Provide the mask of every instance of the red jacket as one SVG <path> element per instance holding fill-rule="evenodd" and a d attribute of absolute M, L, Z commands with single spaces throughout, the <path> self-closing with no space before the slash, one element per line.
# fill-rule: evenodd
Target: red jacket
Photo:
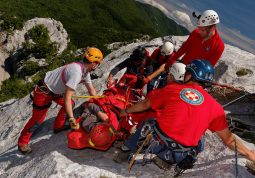
<path fill-rule="evenodd" d="M 162 64 L 166 63 L 166 69 L 175 62 L 175 57 L 174 59 L 175 53 L 174 51 L 171 55 L 168 56 L 164 55 L 161 54 L 161 48 L 156 48 L 158 49 L 155 49 L 150 58 L 151 58 L 151 61 L 153 65 L 153 71 L 156 71 Z"/>
<path fill-rule="evenodd" d="M 161 53 L 161 49 L 159 48 L 158 48 L 154 50 L 151 56 L 151 60 L 153 61 L 156 60 L 161 64 L 163 64 L 171 60 L 172 60 L 173 57 L 175 53 L 174 51 L 171 55 L 168 56 L 159 54 Z"/>
<path fill-rule="evenodd" d="M 224 44 L 219 35 L 217 31 L 213 37 L 207 40 L 203 43 L 203 39 L 200 35 L 198 29 L 195 29 L 190 35 L 188 39 L 186 41 L 176 53 L 174 57 L 174 60 L 176 60 L 182 56 L 183 55 L 184 55 L 182 59 L 183 63 L 187 65 L 188 64 L 193 60 L 198 59 L 205 59 L 211 62 L 212 65 L 215 66 L 222 54 L 224 50 Z"/>

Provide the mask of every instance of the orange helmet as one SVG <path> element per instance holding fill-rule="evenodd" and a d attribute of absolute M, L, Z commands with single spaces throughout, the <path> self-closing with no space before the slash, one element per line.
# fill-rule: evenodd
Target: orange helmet
<path fill-rule="evenodd" d="M 92 62 L 96 62 L 101 63 L 103 59 L 103 55 L 101 51 L 97 48 L 93 47 L 88 47 L 86 50 L 85 54 L 84 52 L 84 56 L 88 61 Z"/>

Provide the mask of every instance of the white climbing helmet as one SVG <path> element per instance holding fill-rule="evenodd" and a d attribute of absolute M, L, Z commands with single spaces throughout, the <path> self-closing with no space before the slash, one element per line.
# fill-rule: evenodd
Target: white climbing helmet
<path fill-rule="evenodd" d="M 166 41 L 168 42 L 164 42 L 164 44 L 163 44 L 161 49 L 164 54 L 167 55 L 171 55 L 173 53 L 174 49 L 174 45 L 170 42 Z"/>
<path fill-rule="evenodd" d="M 186 65 L 182 63 L 177 62 L 173 64 L 169 69 L 169 73 L 173 75 L 173 76 L 176 81 L 183 82 L 185 73 L 186 71 Z"/>
<path fill-rule="evenodd" d="M 219 17 L 217 13 L 213 10 L 208 10 L 204 11 L 200 18 L 199 18 L 197 22 L 197 26 L 202 27 L 204 27 L 220 23 Z"/>

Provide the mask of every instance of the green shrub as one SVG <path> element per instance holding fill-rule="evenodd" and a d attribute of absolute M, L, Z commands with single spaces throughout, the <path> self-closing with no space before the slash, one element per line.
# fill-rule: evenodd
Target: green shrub
<path fill-rule="evenodd" d="M 23 20 L 18 17 L 14 16 L 16 17 L 9 15 L 3 15 L 2 17 L 1 15 L 1 20 L 3 20 L 3 21 L 0 25 L 1 28 L 6 31 L 10 32 L 17 29 L 21 29 L 23 26 Z"/>
<path fill-rule="evenodd" d="M 23 80 L 16 77 L 15 77 L 8 80 L 6 80 L 2 83 L 0 95 L 0 102 L 2 102 L 12 98 L 21 98 L 25 96 L 32 90 L 33 84 L 33 83 L 28 84 Z"/>
<path fill-rule="evenodd" d="M 38 81 L 43 79 L 45 75 L 45 72 L 46 71 L 42 70 L 38 72 L 32 77 L 32 80 L 34 84 L 38 83 Z"/>
<path fill-rule="evenodd" d="M 26 37 L 26 41 L 22 44 L 23 46 L 22 50 L 19 53 L 18 57 L 18 61 L 20 61 L 20 65 L 18 65 L 23 67 L 21 72 L 20 72 L 18 77 L 23 78 L 26 76 L 30 76 L 43 69 L 43 68 L 38 66 L 37 62 L 29 61 L 27 61 L 30 55 L 31 55 L 38 59 L 40 58 L 51 59 L 55 57 L 57 52 L 57 49 L 56 44 L 51 42 L 49 37 L 48 30 L 44 25 L 36 25 L 27 32 Z M 34 42 L 28 42 L 30 38 Z"/>
<path fill-rule="evenodd" d="M 40 24 L 41 25 L 37 25 L 30 29 L 27 33 L 27 37 L 31 38 L 35 43 L 48 42 L 50 41 L 49 32 L 48 30 L 44 25 Z"/>
<path fill-rule="evenodd" d="M 23 66 L 22 72 L 21 76 L 30 76 L 34 74 L 40 70 L 40 67 L 39 67 L 37 62 L 31 61 L 25 61 L 22 66 Z"/>
<path fill-rule="evenodd" d="M 236 72 L 236 75 L 239 77 L 244 76 L 249 74 L 253 74 L 253 71 L 249 70 L 251 69 L 242 68 L 240 69 Z"/>
<path fill-rule="evenodd" d="M 55 55 L 56 55 L 57 49 L 56 43 L 51 42 L 50 39 L 48 29 L 43 25 L 37 25 L 35 26 L 27 32 L 26 37 L 33 40 L 33 43 L 30 43 L 28 40 L 22 44 L 23 48 L 23 49 L 21 53 L 21 60 L 23 60 L 27 58 L 30 54 L 32 54 L 38 58 L 49 58 Z"/>
<path fill-rule="evenodd" d="M 102 48 L 106 44 L 118 41 L 127 41 L 147 34 L 153 37 L 157 37 L 167 35 L 187 35 L 189 32 L 183 27 L 177 24 L 172 20 L 168 19 L 161 11 L 149 5 L 142 4 L 133 0 L 107 0 L 107 2 L 100 0 L 91 0 L 61 1 L 43 0 L 45 1 L 37 0 L 24 0 L 20 1 L 12 0 L 2 1 L 1 0 L 0 11 L 22 18 L 24 20 L 28 20 L 35 17 L 48 17 L 53 18 L 62 22 L 70 37 L 72 43 L 76 45 L 79 48 L 85 47 L 91 45 L 95 45 Z"/>

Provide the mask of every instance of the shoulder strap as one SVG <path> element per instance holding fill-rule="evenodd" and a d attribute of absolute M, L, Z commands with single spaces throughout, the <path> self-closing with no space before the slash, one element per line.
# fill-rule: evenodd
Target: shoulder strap
<path fill-rule="evenodd" d="M 157 55 L 155 59 L 155 62 L 159 62 L 159 60 L 161 56 L 161 49 L 159 49 Z"/>
<path fill-rule="evenodd" d="M 65 73 L 65 72 L 67 65 L 65 65 L 62 70 L 61 74 L 61 78 L 63 83 L 66 84 Z"/>
<path fill-rule="evenodd" d="M 83 64 L 80 62 L 72 62 L 78 64 L 80 67 L 82 71 L 83 68 Z"/>

